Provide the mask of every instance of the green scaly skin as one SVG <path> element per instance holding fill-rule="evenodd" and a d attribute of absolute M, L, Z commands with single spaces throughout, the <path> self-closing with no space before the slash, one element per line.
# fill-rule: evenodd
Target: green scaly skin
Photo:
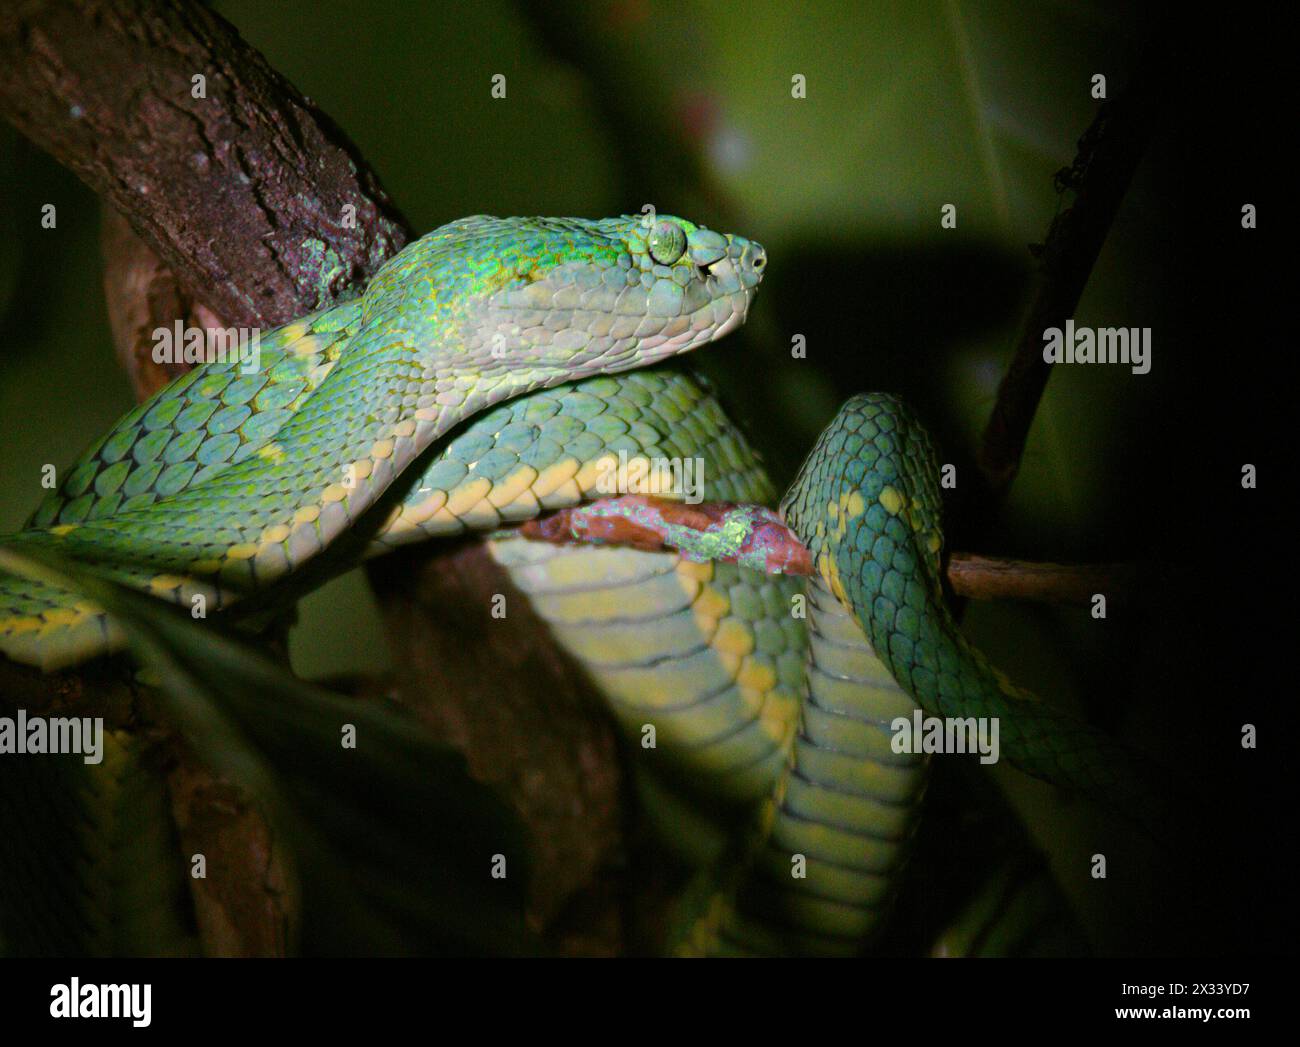
<path fill-rule="evenodd" d="M 694 927 L 682 951 L 729 955 L 777 954 L 850 955 L 858 953 L 883 926 L 895 897 L 919 820 L 929 765 L 927 756 L 892 752 L 892 723 L 897 716 L 910 719 L 916 704 L 891 676 L 845 605 L 817 578 L 808 583 L 809 627 L 807 691 L 786 765 L 761 815 L 760 828 L 733 877 L 738 888 Z"/>
<path fill-rule="evenodd" d="M 1001 756 L 1030 774 L 1084 795 L 1159 838 L 1174 816 L 1155 772 L 1114 740 L 1012 684 L 962 637 L 943 600 L 939 471 L 927 434 L 903 403 L 884 393 L 850 398 L 821 436 L 782 502 L 783 518 L 812 554 L 818 575 L 809 586 L 809 634 L 807 686 L 790 755 L 752 838 L 732 864 L 703 879 L 680 933 L 679 951 L 686 954 L 857 953 L 880 928 L 893 898 L 917 820 L 925 779 L 925 758 L 891 750 L 893 720 L 910 720 L 918 704 L 930 716 L 998 719 Z"/>
<path fill-rule="evenodd" d="M 499 537 L 491 546 L 567 651 L 587 667 L 627 732 L 651 818 L 694 862 L 715 860 L 754 802 L 770 796 L 755 852 L 720 879 L 745 882 L 736 907 L 713 887 L 706 889 L 698 917 L 683 932 L 682 952 L 854 952 L 879 928 L 891 904 L 917 821 L 925 778 L 925 761 L 890 751 L 891 721 L 917 708 L 855 620 L 823 583 L 811 587 L 808 631 L 790 613 L 790 599 L 804 583 L 727 564 L 693 565 L 670 553 L 536 543 Z M 465 429 L 410 489 L 404 506 L 442 505 L 479 483 L 478 502 L 456 517 L 428 518 L 415 536 L 452 533 L 594 498 L 598 463 L 621 452 L 629 460 L 697 457 L 705 464 L 702 496 L 708 500 L 766 502 L 772 489 L 752 451 L 705 386 L 677 370 L 659 369 L 595 379 L 507 403 Z M 911 489 L 916 559 L 894 558 L 938 594 L 940 495 L 925 433 L 895 401 L 881 397 L 883 426 L 896 426 L 906 439 L 875 433 L 863 476 L 914 470 L 923 486 Z M 1019 716 L 1057 716 L 1062 738 L 1100 744 L 1112 755 L 1097 768 L 1127 780 L 1129 754 L 1071 718 L 1027 698 L 1029 705 L 1006 708 L 1007 726 Z M 853 539 L 873 547 L 880 515 L 860 509 L 850 495 L 831 532 L 833 548 Z M 825 478 L 808 471 L 789 496 L 814 498 Z M 1098 795 L 1057 769 L 1031 764 L 1025 769 Z M 818 449 L 810 463 L 842 469 L 844 452 Z M 852 401 L 827 435 L 855 423 L 859 401 Z M 706 839 L 700 811 L 717 813 L 723 828 Z M 885 481 L 860 489 L 894 506 Z M 651 751 L 640 745 L 645 725 L 655 725 L 659 744 Z M 808 860 L 806 879 L 789 876 L 794 853 Z M 1000 688 L 1000 678 L 979 659 L 975 667 Z M 1025 766 L 1013 739 L 1011 758 Z M 664 782 L 678 799 L 668 804 Z M 813 549 L 827 545 L 814 533 Z"/>
<path fill-rule="evenodd" d="M 1077 792 L 1129 818 L 1153 836 L 1160 836 L 1168 812 L 1158 780 L 1126 748 L 1096 729 L 1015 686 L 961 635 L 943 599 L 940 554 L 942 546 L 938 468 L 928 435 L 906 406 L 889 394 L 861 394 L 850 399 L 823 433 L 781 504 L 786 522 L 811 551 L 822 579 L 852 611 L 871 644 L 900 686 L 930 715 L 940 717 L 982 717 L 999 720 L 1001 754 L 1023 772 Z"/>
<path fill-rule="evenodd" d="M 63 555 L 92 564 L 107 577 L 189 605 L 199 595 L 216 610 L 297 570 L 356 526 L 398 475 L 451 427 L 500 401 L 584 377 L 645 366 L 709 342 L 743 323 L 766 258 L 760 245 L 670 217 L 590 220 L 476 216 L 450 223 L 409 246 L 382 267 L 360 300 L 275 330 L 267 339 L 272 358 L 255 375 L 238 375 L 238 363 L 211 364 L 185 376 L 128 416 L 74 468 L 33 520 L 46 528 L 10 540 L 56 544 Z M 112 648 L 122 640 L 102 614 L 57 592 L 6 580 L 0 591 L 0 650 L 17 660 L 51 669 Z"/>

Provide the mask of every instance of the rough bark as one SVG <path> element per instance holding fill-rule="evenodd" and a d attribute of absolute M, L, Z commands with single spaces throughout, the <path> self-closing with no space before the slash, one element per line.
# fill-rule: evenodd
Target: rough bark
<path fill-rule="evenodd" d="M 405 224 L 347 138 L 214 12 L 198 3 L 139 0 L 19 0 L 0 10 L 0 109 L 25 134 L 113 203 L 144 241 L 175 274 L 183 289 L 235 326 L 281 323 L 327 303 L 364 280 L 409 238 Z"/>

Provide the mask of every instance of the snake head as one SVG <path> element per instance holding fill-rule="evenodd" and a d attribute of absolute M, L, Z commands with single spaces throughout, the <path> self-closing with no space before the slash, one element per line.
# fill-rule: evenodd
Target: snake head
<path fill-rule="evenodd" d="M 457 325 L 461 342 L 487 372 L 526 374 L 530 384 L 547 384 L 648 365 L 719 338 L 742 324 L 767 262 L 762 246 L 741 236 L 721 234 L 677 217 L 661 215 L 588 220 L 565 218 L 489 218 L 484 215 L 450 224 L 425 239 L 454 237 L 457 257 L 472 261 L 466 276 L 444 285 L 465 304 Z"/>

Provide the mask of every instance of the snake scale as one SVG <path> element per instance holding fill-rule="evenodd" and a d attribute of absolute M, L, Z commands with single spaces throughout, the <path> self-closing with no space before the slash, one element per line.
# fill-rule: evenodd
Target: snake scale
<path fill-rule="evenodd" d="M 658 551 L 529 543 L 504 527 L 596 496 L 609 458 L 699 461 L 707 500 L 771 504 L 775 494 L 759 460 L 703 379 L 667 359 L 723 336 L 743 323 L 767 261 L 761 245 L 669 216 L 583 220 L 474 217 L 444 225 L 388 261 L 361 296 L 264 334 L 255 372 L 227 360 L 199 366 L 135 409 L 69 471 L 8 545 L 46 545 L 114 580 L 187 606 L 199 598 L 216 610 L 267 592 L 317 559 L 342 567 L 413 541 L 477 530 L 553 630 L 557 642 L 584 665 L 641 754 L 636 776 L 664 839 L 706 870 L 683 905 L 677 950 L 684 953 L 856 953 L 879 928 L 896 889 L 925 791 L 927 756 L 893 752 L 891 722 L 920 708 L 934 716 L 999 718 L 1005 753 L 1017 767 L 1149 822 L 1160 814 L 1130 756 L 1106 736 L 1012 685 L 963 639 L 942 599 L 938 471 L 925 431 L 902 403 L 885 394 L 853 397 L 823 434 L 781 506 L 787 523 L 812 552 L 817 574 L 808 581 Z M 98 608 L 56 588 L 0 573 L 0 652 L 51 670 L 121 647 L 122 635 Z M 649 725 L 657 738 L 652 749 L 637 745 Z"/>

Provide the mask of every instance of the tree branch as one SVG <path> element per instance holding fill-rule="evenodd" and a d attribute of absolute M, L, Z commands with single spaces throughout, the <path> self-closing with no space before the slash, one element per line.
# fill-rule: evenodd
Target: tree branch
<path fill-rule="evenodd" d="M 737 564 L 769 573 L 805 576 L 815 573 L 813 555 L 773 511 L 759 506 L 713 503 L 692 505 L 657 497 L 634 494 L 602 499 L 558 511 L 524 524 L 520 531 L 526 538 L 558 544 L 594 544 L 632 547 L 652 551 L 673 549 L 701 558 Z M 1072 565 L 1025 561 L 960 552 L 950 554 L 946 570 L 947 581 L 956 595 L 978 599 L 1011 599 L 1086 606 L 1099 592 L 1118 602 L 1131 602 L 1141 591 L 1139 566 L 1128 564 Z"/>
<path fill-rule="evenodd" d="M 1132 603 L 1141 597 L 1145 587 L 1140 584 L 1146 573 L 1140 565 L 1125 563 L 1076 565 L 1026 561 L 955 551 L 948 558 L 947 579 L 955 594 L 975 599 L 992 600 L 1007 599 L 1071 605 L 1088 606 L 1096 594 L 1105 595 L 1108 601 L 1118 604 Z"/>
<path fill-rule="evenodd" d="M 0 9 L 0 110 L 25 134 L 113 203 L 145 242 L 176 275 L 184 289 L 234 326 L 281 323 L 328 303 L 361 284 L 410 237 L 408 228 L 346 136 L 284 79 L 219 16 L 200 3 L 141 0 L 19 0 Z"/>
<path fill-rule="evenodd" d="M 979 449 L 978 462 L 986 489 L 980 500 L 982 514 L 991 515 L 1003 499 L 1018 470 L 1025 443 L 1052 366 L 1043 359 L 1044 331 L 1051 327 L 1064 328 L 1066 319 L 1071 319 L 1156 122 L 1166 73 L 1161 63 L 1140 62 L 1135 80 L 1121 97 L 1102 105 L 1080 143 L 1072 166 L 1057 173 L 1058 192 L 1072 192 L 1075 199 L 1054 218 L 1045 243 L 1036 249 L 1039 274 L 1037 291 L 1000 388 Z"/>

